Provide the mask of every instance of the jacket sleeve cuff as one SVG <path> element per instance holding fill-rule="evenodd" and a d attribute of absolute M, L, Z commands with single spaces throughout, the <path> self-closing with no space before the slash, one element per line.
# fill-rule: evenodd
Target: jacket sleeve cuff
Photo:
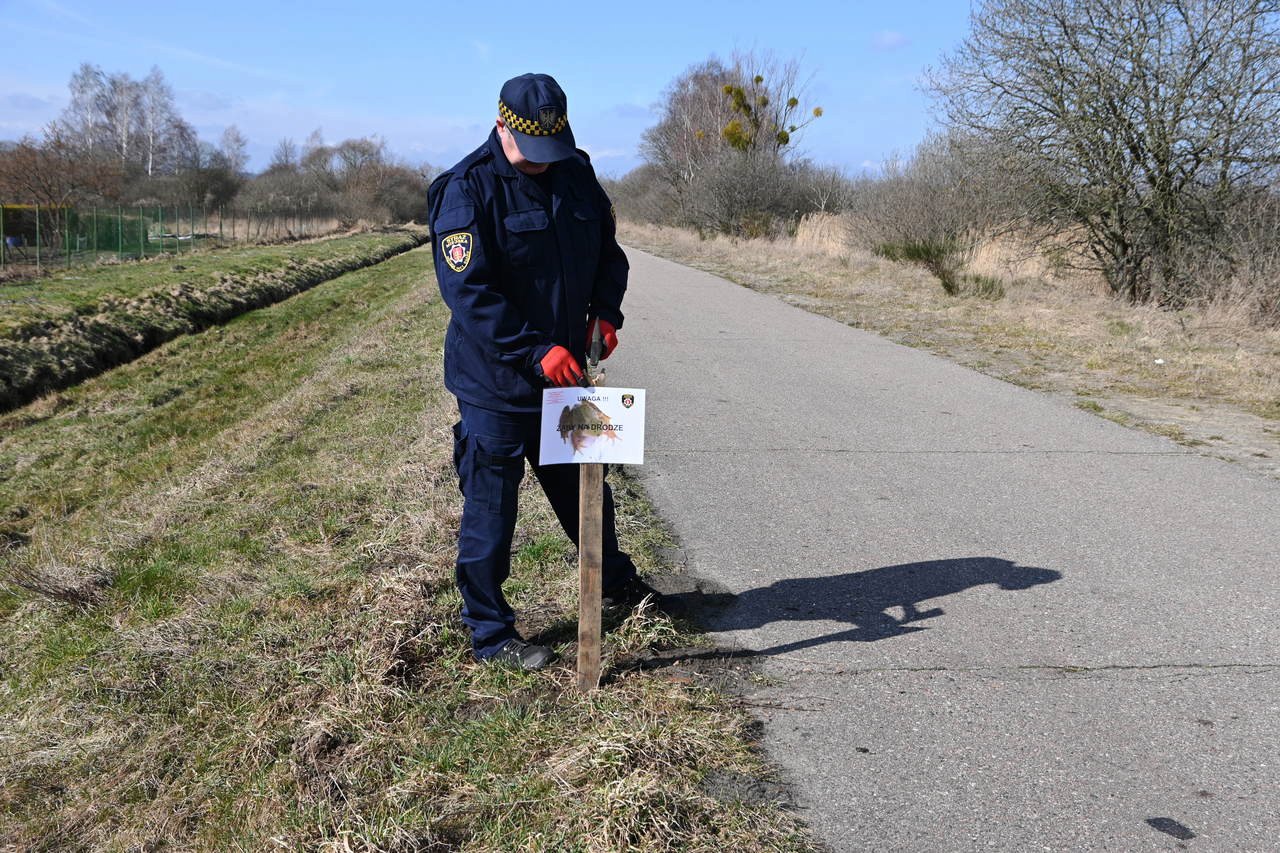
<path fill-rule="evenodd" d="M 552 344 L 546 344 L 533 347 L 530 355 L 529 368 L 541 379 L 546 379 L 541 366 L 541 361 L 550 351 L 556 345 Z"/>
<path fill-rule="evenodd" d="M 618 310 L 602 306 L 593 309 L 592 313 L 604 320 L 609 322 L 617 329 L 621 329 L 623 325 L 623 314 Z"/>

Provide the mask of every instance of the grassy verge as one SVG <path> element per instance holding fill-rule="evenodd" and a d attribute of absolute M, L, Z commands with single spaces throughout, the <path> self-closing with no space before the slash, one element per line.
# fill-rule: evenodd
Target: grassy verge
<path fill-rule="evenodd" d="M 0 418 L 0 507 L 6 508 L 10 544 L 0 555 L 0 827 L 17 849 L 648 850 L 810 850 L 794 817 L 777 806 L 717 799 L 703 782 L 708 774 L 761 773 L 747 716 L 722 696 L 686 680 L 622 669 L 594 695 L 577 693 L 567 664 L 533 676 L 475 665 L 459 626 L 451 563 L 460 503 L 450 457 L 453 401 L 440 385 L 441 335 L 447 314 L 434 292 L 426 254 L 418 250 L 334 280 L 197 336 L 179 338 L 126 365 Z M 571 662 L 576 575 L 573 554 L 536 487 L 527 481 L 510 594 L 528 632 L 556 644 Z M 697 643 L 682 626 L 642 610 L 609 631 L 608 661 L 656 647 Z M 665 539 L 631 480 L 619 482 L 621 536 L 644 570 L 656 569 Z"/>
<path fill-rule="evenodd" d="M 425 242 L 425 231 L 395 230 L 282 246 L 244 248 L 183 257 L 163 257 L 142 262 L 68 271 L 28 284 L 0 285 L 0 304 L 6 308 L 0 321 L 0 410 L 27 402 L 46 391 L 63 387 L 133 358 L 172 338 L 224 321 L 247 310 L 271 304 L 345 272 L 369 266 Z"/>
<path fill-rule="evenodd" d="M 874 331 L 904 344 L 924 348 L 988 374 L 1030 388 L 1068 395 L 1086 409 L 1278 477 L 1280 470 L 1280 330 L 1254 328 L 1226 307 L 1197 311 L 1174 312 L 1123 304 L 1068 276 L 1003 276 L 980 287 L 965 287 L 963 297 L 949 296 L 929 272 L 830 241 L 824 246 L 807 247 L 794 240 L 702 240 L 690 232 L 622 222 L 619 237 L 630 245 L 719 275 L 847 324 Z"/>

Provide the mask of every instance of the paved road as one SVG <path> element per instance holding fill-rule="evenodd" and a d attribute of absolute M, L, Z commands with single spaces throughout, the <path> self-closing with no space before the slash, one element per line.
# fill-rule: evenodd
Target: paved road
<path fill-rule="evenodd" d="M 694 599 L 721 645 L 759 651 L 768 683 L 749 697 L 765 719 L 765 743 L 792 781 L 805 817 L 834 850 L 1280 850 L 1280 484 L 1076 410 L 1061 400 L 1023 390 L 634 249 L 622 349 L 610 364 L 610 383 L 649 389 L 646 482 L 652 498 L 680 536 L 691 574 L 706 581 Z"/>

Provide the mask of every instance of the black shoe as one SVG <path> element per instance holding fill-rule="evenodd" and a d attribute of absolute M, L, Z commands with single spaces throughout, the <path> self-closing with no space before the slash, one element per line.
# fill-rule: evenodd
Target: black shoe
<path fill-rule="evenodd" d="M 601 604 L 603 613 L 612 614 L 632 609 L 638 605 L 647 597 L 654 608 L 660 611 L 666 611 L 668 603 L 666 597 L 637 576 L 632 577 L 604 591 Z"/>
<path fill-rule="evenodd" d="M 486 663 L 507 666 L 524 671 L 536 671 L 544 668 L 556 659 L 557 655 L 553 650 L 545 646 L 532 644 L 518 638 L 512 638 L 505 643 L 497 653 L 485 659 Z"/>

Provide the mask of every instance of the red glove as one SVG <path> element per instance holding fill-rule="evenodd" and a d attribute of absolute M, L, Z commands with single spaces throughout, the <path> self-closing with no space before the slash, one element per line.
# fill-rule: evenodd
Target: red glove
<path fill-rule="evenodd" d="M 555 386 L 566 387 L 577 385 L 582 377 L 581 369 L 571 353 L 564 346 L 556 345 L 541 359 L 540 364 L 544 376 L 548 382 Z"/>
<path fill-rule="evenodd" d="M 599 321 L 603 348 L 601 360 L 607 359 L 618 345 L 617 328 L 607 320 L 590 317 L 587 329 L 587 344 L 589 353 L 595 325 Z"/>

